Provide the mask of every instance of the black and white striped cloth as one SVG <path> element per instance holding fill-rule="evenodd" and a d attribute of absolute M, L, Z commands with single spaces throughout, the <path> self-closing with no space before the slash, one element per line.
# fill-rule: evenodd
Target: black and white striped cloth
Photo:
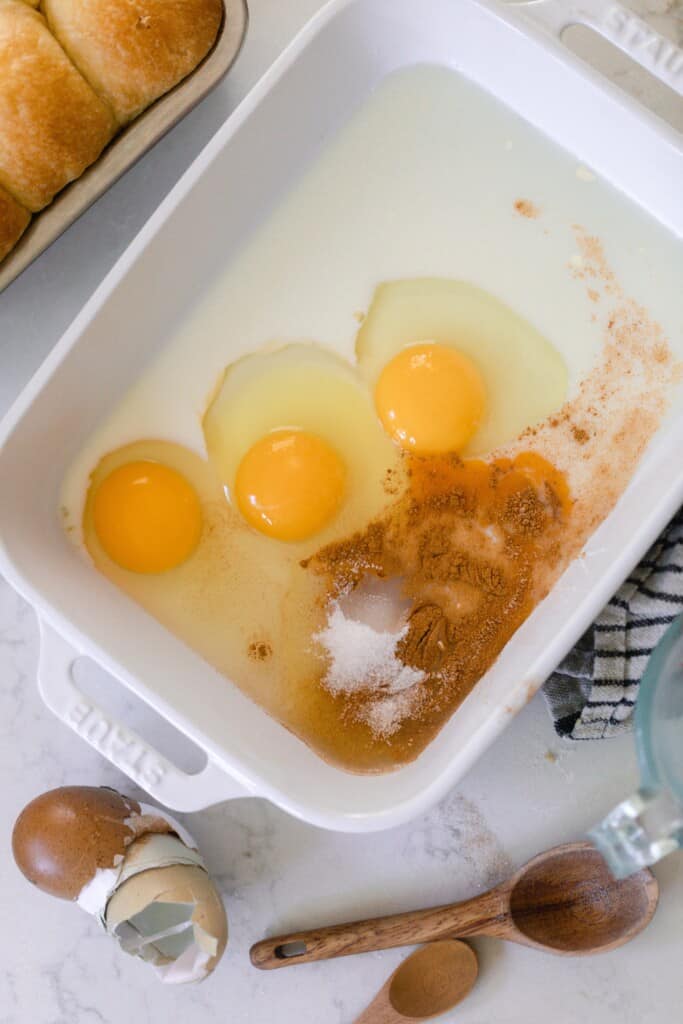
<path fill-rule="evenodd" d="M 619 735 L 632 728 L 632 718 L 641 679 L 651 652 L 667 628 L 683 611 L 683 509 L 681 509 L 629 578 L 610 601 L 598 618 L 545 684 L 544 691 L 558 736 L 573 740 L 599 739 Z"/>

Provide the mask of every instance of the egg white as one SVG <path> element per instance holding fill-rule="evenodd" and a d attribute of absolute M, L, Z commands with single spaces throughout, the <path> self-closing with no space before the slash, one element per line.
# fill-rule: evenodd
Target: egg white
<path fill-rule="evenodd" d="M 343 460 L 346 470 L 345 496 L 338 513 L 326 527 L 313 537 L 294 546 L 310 551 L 334 539 L 339 539 L 364 526 L 388 504 L 396 490 L 395 482 L 388 487 L 388 472 L 400 472 L 400 454 L 379 423 L 370 393 L 355 369 L 345 360 L 317 345 L 300 343 L 247 356 L 229 366 L 203 420 L 207 454 L 231 498 L 240 461 L 252 445 L 273 431 L 283 428 L 301 429 L 316 434 L 333 447 Z M 283 542 L 270 540 L 272 546 Z"/>
<path fill-rule="evenodd" d="M 458 349 L 470 358 L 481 372 L 487 392 L 486 408 L 481 424 L 463 452 L 466 457 L 485 454 L 512 440 L 525 428 L 533 426 L 561 407 L 567 392 L 568 371 L 562 356 L 531 324 L 489 293 L 466 282 L 441 278 L 416 278 L 383 283 L 376 290 L 367 315 L 358 334 L 356 346 L 359 369 L 373 389 L 384 366 L 404 347 L 421 342 L 434 342 Z"/>

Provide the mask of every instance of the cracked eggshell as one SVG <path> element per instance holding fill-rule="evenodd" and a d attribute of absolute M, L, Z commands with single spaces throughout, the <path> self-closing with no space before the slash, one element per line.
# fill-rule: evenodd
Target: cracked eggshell
<path fill-rule="evenodd" d="M 160 977 L 166 984 L 180 984 L 201 981 L 214 969 L 226 948 L 228 933 L 227 919 L 221 898 L 203 867 L 188 864 L 147 869 L 136 874 L 121 885 L 108 902 L 105 918 L 105 926 L 108 932 L 116 937 L 123 950 L 152 964 Z"/>
<path fill-rule="evenodd" d="M 197 842 L 184 826 L 173 817 L 168 811 L 157 808 L 143 802 L 139 802 L 140 813 L 141 817 L 138 821 L 132 819 L 132 825 L 139 836 L 143 832 L 160 832 L 159 828 L 153 827 L 142 829 L 141 824 L 146 823 L 152 824 L 161 819 L 169 825 L 171 832 L 175 833 L 188 848 L 197 850 Z"/>
<path fill-rule="evenodd" d="M 122 885 L 131 877 L 147 870 L 175 865 L 187 865 L 205 868 L 204 861 L 196 847 L 190 847 L 175 834 L 150 834 L 141 835 L 128 849 L 118 872 L 117 888 Z"/>
<path fill-rule="evenodd" d="M 68 900 L 76 900 L 91 881 L 121 864 L 127 848 L 139 835 L 151 832 L 173 832 L 173 826 L 160 815 L 141 814 L 140 804 L 108 788 L 73 786 L 59 788 L 42 794 L 26 806 L 15 823 L 12 839 L 13 854 L 19 868 L 29 881 L 51 895 Z"/>

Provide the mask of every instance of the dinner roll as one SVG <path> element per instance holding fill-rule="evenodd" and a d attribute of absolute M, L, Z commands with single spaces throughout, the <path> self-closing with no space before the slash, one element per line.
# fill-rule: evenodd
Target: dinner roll
<path fill-rule="evenodd" d="M 210 49 L 217 35 L 223 12 L 222 0 L 45 0 L 42 5 L 51 29 L 73 62 L 94 89 L 112 107 L 119 124 L 126 124 L 157 98 L 170 89 L 194 69 Z"/>
<path fill-rule="evenodd" d="M 33 211 L 41 209 L 69 182 L 80 175 L 89 164 L 96 159 L 113 134 L 116 126 L 110 109 L 101 101 L 69 60 L 49 30 L 44 18 L 23 0 L 0 0 L 0 183 L 19 203 Z"/>
<path fill-rule="evenodd" d="M 8 194 L 4 189 L 0 187 L 0 262 L 14 246 L 21 236 L 28 225 L 31 217 L 30 213 Z"/>

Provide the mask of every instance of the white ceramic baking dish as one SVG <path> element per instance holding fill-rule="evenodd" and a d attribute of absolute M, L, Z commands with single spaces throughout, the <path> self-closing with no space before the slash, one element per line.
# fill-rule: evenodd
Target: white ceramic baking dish
<path fill-rule="evenodd" d="M 45 701 L 64 722 L 166 806 L 188 811 L 242 795 L 260 795 L 307 821 L 338 830 L 367 831 L 393 826 L 420 813 L 448 790 L 527 701 L 591 621 L 683 500 L 683 411 L 670 418 L 654 440 L 625 497 L 588 544 L 587 556 L 574 563 L 438 736 L 413 764 L 383 777 L 358 777 L 330 767 L 88 566 L 65 539 L 55 510 L 64 470 L 105 411 L 117 401 L 193 299 L 214 266 L 237 249 L 263 212 L 301 172 L 319 146 L 389 71 L 426 61 L 456 67 L 622 190 L 677 235 L 683 234 L 683 150 L 676 134 L 567 52 L 556 35 L 567 21 L 587 20 L 675 85 L 683 68 L 682 55 L 612 3 L 545 4 L 549 30 L 529 21 L 521 9 L 482 0 L 335 0 L 302 32 L 212 140 L 111 271 L 15 405 L 2 427 L 0 458 L 0 569 L 37 610 L 42 626 L 39 684 Z M 185 774 L 78 691 L 72 677 L 73 662 L 83 654 L 94 659 L 206 751 L 208 765 L 197 775 Z"/>

